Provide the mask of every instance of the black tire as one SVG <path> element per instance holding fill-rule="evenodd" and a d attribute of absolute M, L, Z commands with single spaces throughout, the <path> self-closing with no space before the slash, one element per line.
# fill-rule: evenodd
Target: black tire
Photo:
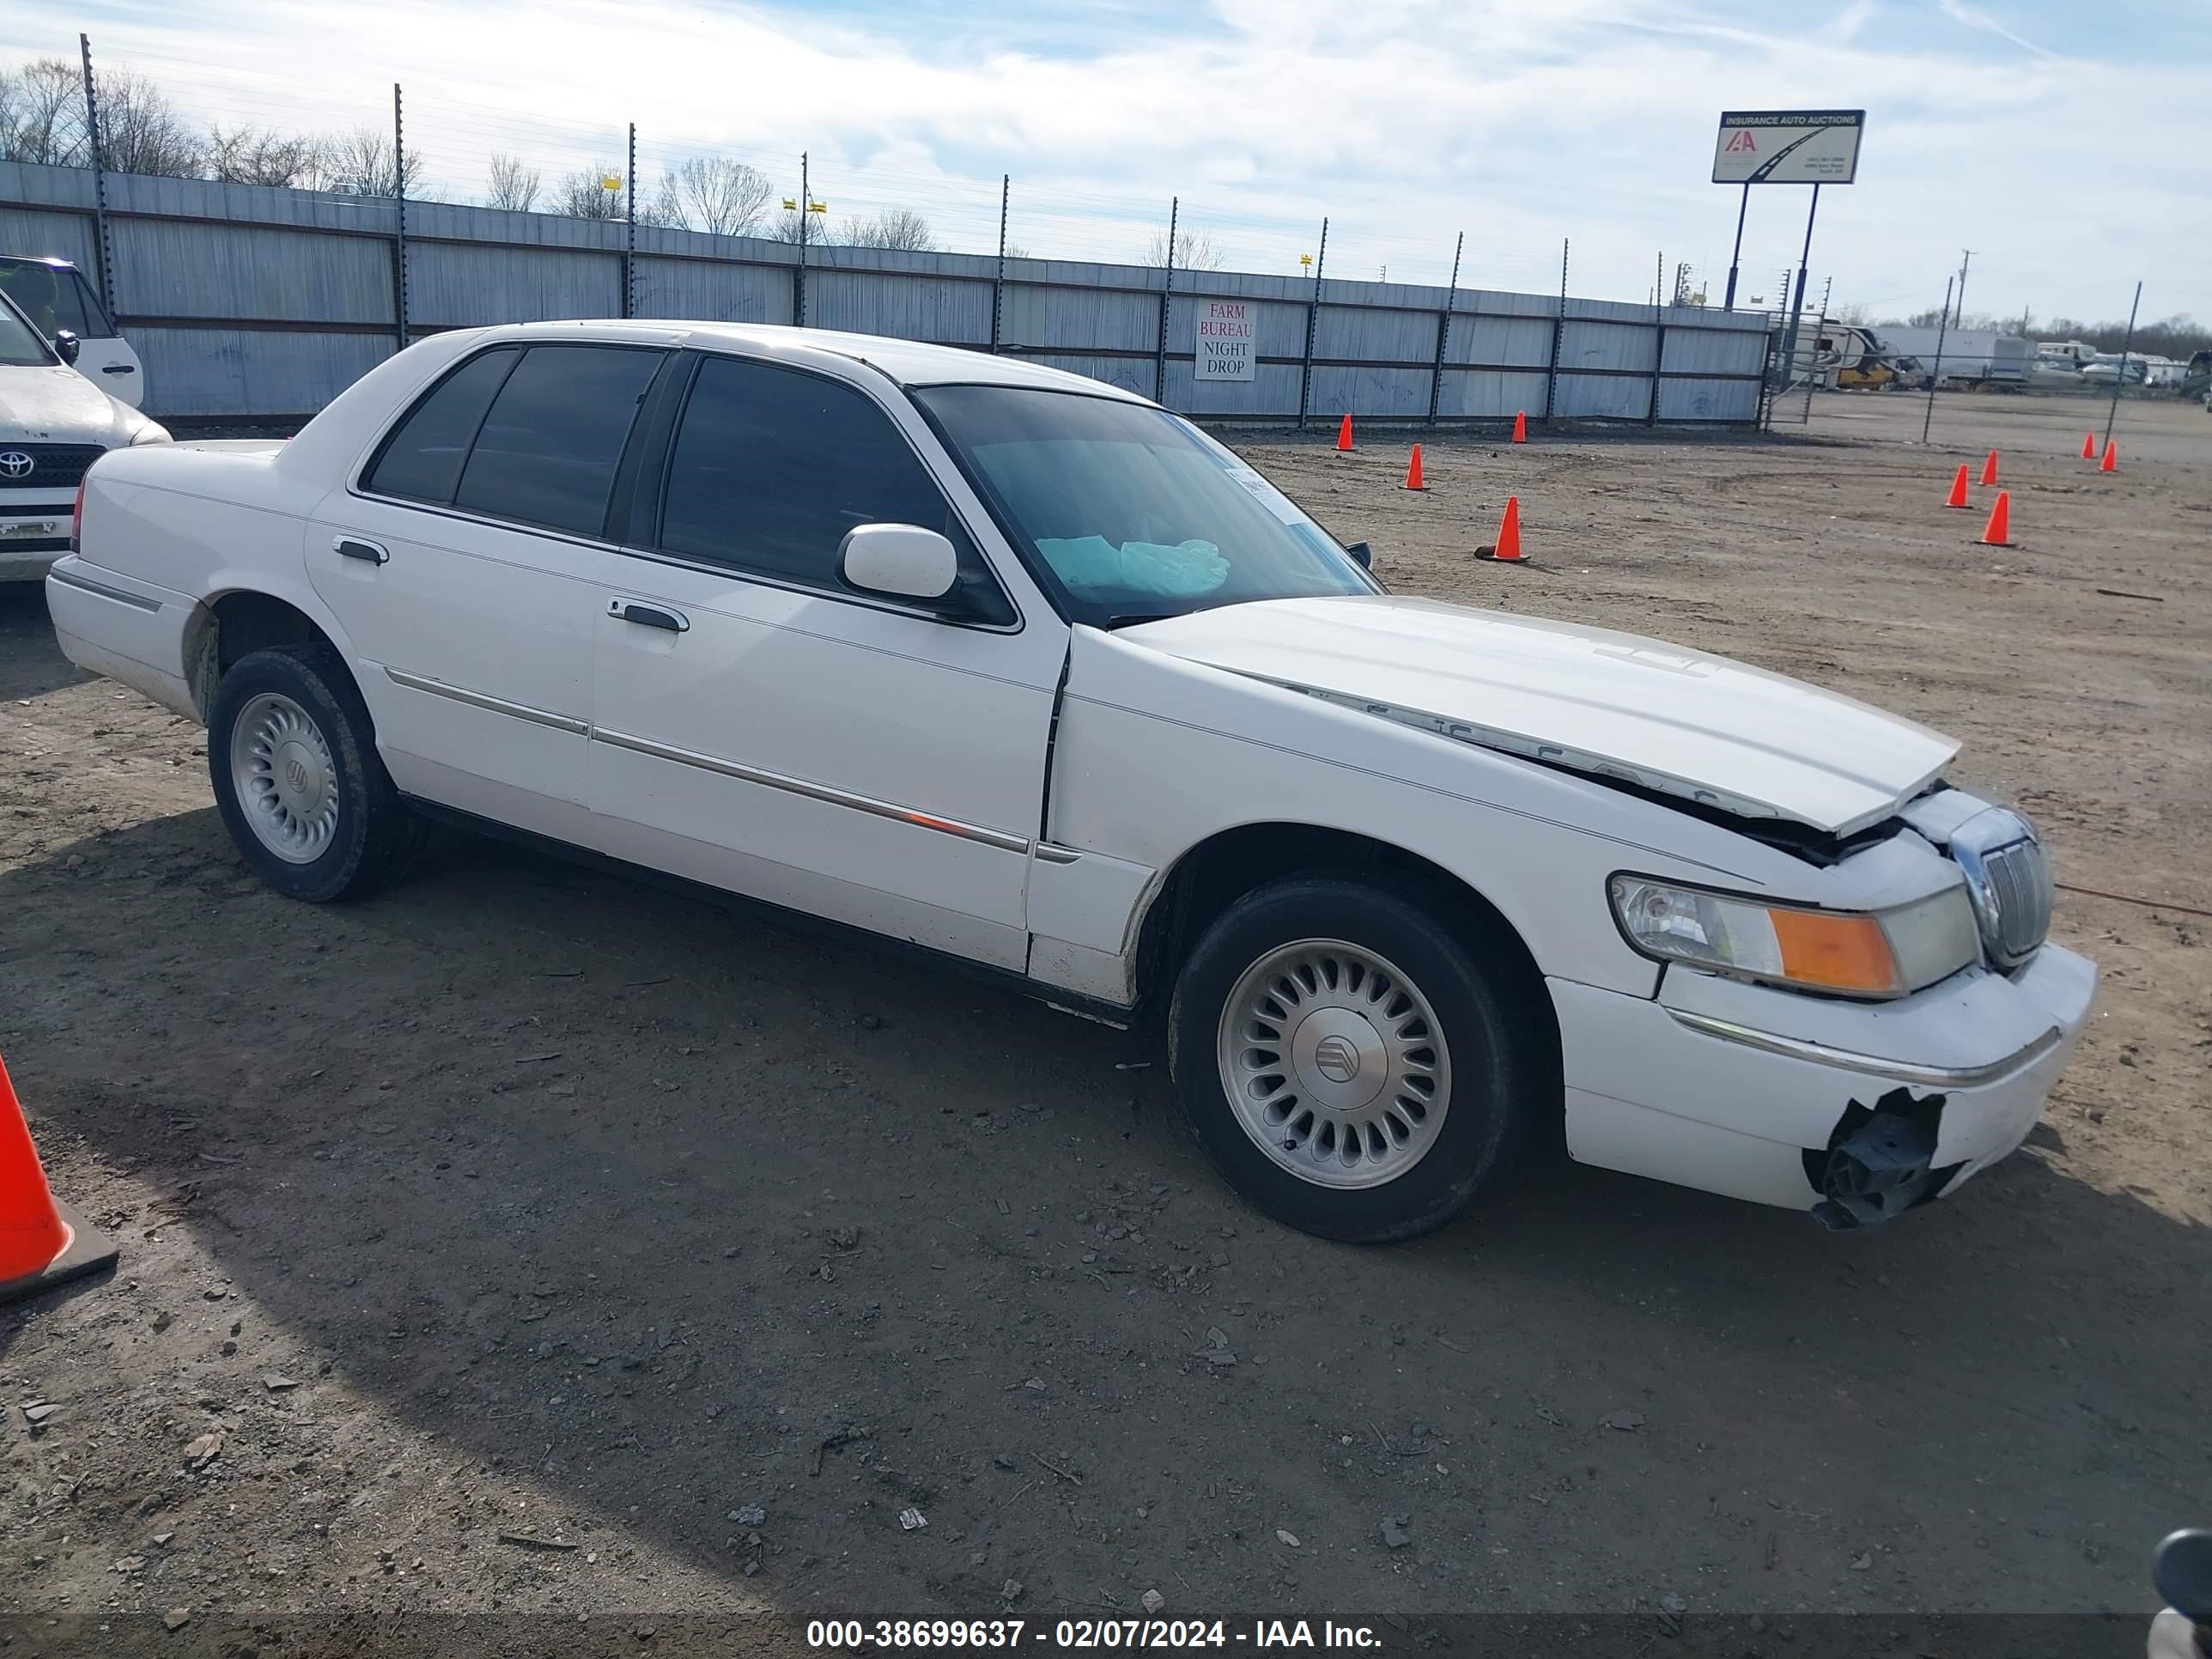
<path fill-rule="evenodd" d="M 1525 968 L 1493 938 L 1496 923 L 1412 890 L 1319 875 L 1291 878 L 1261 888 L 1236 902 L 1206 929 L 1184 964 L 1168 1015 L 1170 1073 L 1192 1131 L 1232 1188 L 1273 1218 L 1307 1233 L 1351 1243 L 1407 1240 L 1445 1224 L 1511 1165 L 1546 1110 L 1558 1109 L 1554 1029 Z M 1225 1005 L 1244 974 L 1277 948 L 1311 939 L 1340 941 L 1380 956 L 1413 982 L 1437 1015 L 1450 1062 L 1448 1109 L 1428 1151 L 1401 1175 L 1370 1187 L 1324 1187 L 1294 1172 L 1261 1148 L 1237 1111 L 1217 1061 L 1217 1039 Z"/>
<path fill-rule="evenodd" d="M 422 846 L 428 825 L 403 800 L 378 755 L 369 714 L 343 660 L 326 645 L 264 648 L 244 656 L 223 674 L 209 713 L 207 749 L 211 784 L 224 823 L 246 861 L 266 884 L 289 897 L 316 903 L 365 896 L 400 876 Z M 232 763 L 233 734 L 243 711 L 264 694 L 283 696 L 304 711 L 331 754 L 337 787 L 337 819 L 327 847 L 310 862 L 294 862 L 271 851 L 256 834 L 239 795 Z"/>

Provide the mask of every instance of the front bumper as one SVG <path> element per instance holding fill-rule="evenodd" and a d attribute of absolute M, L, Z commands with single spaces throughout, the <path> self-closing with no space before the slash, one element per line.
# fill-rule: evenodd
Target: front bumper
<path fill-rule="evenodd" d="M 74 507 L 74 493 L 52 499 L 24 500 L 14 498 L 14 492 L 0 492 L 0 581 L 28 580 L 42 577 L 52 565 L 68 550 Z"/>
<path fill-rule="evenodd" d="M 1922 1199 L 1944 1194 L 2016 1148 L 2033 1127 L 2087 1018 L 2098 980 L 2093 962 L 2048 943 L 2011 976 L 1972 969 L 1905 1000 L 1875 1005 L 1824 1000 L 1671 968 L 1653 1000 L 1559 980 L 1548 981 L 1562 1036 L 1568 1148 L 1578 1160 L 1762 1203 L 1816 1211 L 1832 1225 L 1863 1224 Z M 1870 1159 L 1888 1194 L 1869 1203 L 1863 1186 Z"/>

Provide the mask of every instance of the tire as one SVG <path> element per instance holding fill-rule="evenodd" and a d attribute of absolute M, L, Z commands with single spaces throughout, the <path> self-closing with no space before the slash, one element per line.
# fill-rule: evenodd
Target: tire
<path fill-rule="evenodd" d="M 222 677 L 209 711 L 208 750 L 210 781 L 225 825 L 249 866 L 270 887 L 289 897 L 316 903 L 364 896 L 397 878 L 420 848 L 428 826 L 402 799 L 377 753 L 368 712 L 341 659 L 326 645 L 264 648 L 240 659 Z"/>
<path fill-rule="evenodd" d="M 1167 1018 L 1171 1076 L 1192 1130 L 1231 1187 L 1273 1218 L 1305 1232 L 1347 1243 L 1409 1239 L 1446 1224 L 1509 1168 L 1556 1091 L 1549 1020 L 1535 1005 L 1541 994 L 1480 921 L 1416 890 L 1315 875 L 1274 883 L 1241 898 L 1208 927 L 1184 964 Z"/>

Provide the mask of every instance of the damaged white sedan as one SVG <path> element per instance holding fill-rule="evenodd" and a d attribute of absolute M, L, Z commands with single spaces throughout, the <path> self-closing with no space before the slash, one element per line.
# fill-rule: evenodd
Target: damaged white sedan
<path fill-rule="evenodd" d="M 52 617 L 69 656 L 207 723 L 213 792 L 243 856 L 276 890 L 311 902 L 353 896 L 398 875 L 431 815 L 526 836 L 882 936 L 1117 1024 L 1158 1019 L 1192 1127 L 1229 1181 L 1280 1220 L 1341 1240 L 1402 1239 L 1460 1212 L 1531 1142 L 1559 1138 L 1578 1159 L 1861 1226 L 1954 1190 L 2026 1136 L 2088 1014 L 2095 968 L 2045 938 L 2052 889 L 2043 847 L 2025 817 L 1944 782 L 1956 745 L 1921 726 L 1802 684 L 1648 640 L 1384 594 L 1350 550 L 1228 450 L 1150 402 L 1054 369 L 884 338 L 719 324 L 586 323 L 441 333 L 376 368 L 284 447 L 118 451 L 90 471 L 76 550 L 48 579 Z"/>

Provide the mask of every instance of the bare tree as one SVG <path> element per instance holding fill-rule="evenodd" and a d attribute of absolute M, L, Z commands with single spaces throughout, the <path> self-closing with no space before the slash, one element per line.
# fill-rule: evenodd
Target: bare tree
<path fill-rule="evenodd" d="M 526 166 L 520 159 L 502 152 L 495 152 L 490 160 L 489 206 L 509 210 L 529 211 L 535 203 L 541 189 L 541 176 L 538 169 Z"/>
<path fill-rule="evenodd" d="M 556 215 L 590 220 L 618 221 L 626 214 L 626 191 L 620 186 L 620 170 L 611 166 L 597 165 L 565 173 L 553 186 L 544 210 Z M 610 190 L 604 182 L 609 179 L 617 179 L 617 188 Z"/>
<path fill-rule="evenodd" d="M 374 129 L 363 127 L 325 141 L 320 157 L 324 188 L 340 194 L 389 198 L 397 194 L 399 181 L 395 173 L 392 143 L 390 137 Z M 420 199 L 424 193 L 419 186 L 425 161 L 420 153 L 410 149 L 405 154 L 404 189 L 410 198 Z"/>
<path fill-rule="evenodd" d="M 131 71 L 102 75 L 99 82 L 102 161 L 107 169 L 120 173 L 171 177 L 199 177 L 203 172 L 204 139 L 179 112 L 158 84 Z"/>
<path fill-rule="evenodd" d="M 794 206 L 780 210 L 768 219 L 755 234 L 765 240 L 789 244 L 797 244 L 803 240 L 810 246 L 825 245 L 835 240 L 824 215 L 813 215 L 810 224 Z"/>
<path fill-rule="evenodd" d="M 206 175 L 220 182 L 308 188 L 319 188 L 323 179 L 322 142 L 308 136 L 285 136 L 246 125 L 228 129 L 211 123 L 201 152 Z"/>
<path fill-rule="evenodd" d="M 1174 265 L 1178 270 L 1213 270 L 1223 269 L 1226 255 L 1216 246 L 1207 231 L 1182 228 L 1175 235 Z M 1164 231 L 1153 234 L 1142 263 L 1157 267 L 1167 264 L 1168 239 Z"/>
<path fill-rule="evenodd" d="M 649 213 L 641 210 L 641 220 L 725 235 L 750 235 L 761 234 L 774 190 L 767 176 L 749 165 L 726 157 L 702 156 L 688 159 L 672 171 L 664 173 L 658 197 Z"/>
<path fill-rule="evenodd" d="M 908 251 L 935 251 L 940 246 L 927 218 L 917 211 L 903 209 L 887 209 L 872 216 L 847 218 L 836 240 L 847 245 Z"/>
<path fill-rule="evenodd" d="M 82 84 L 78 69 L 58 57 L 33 60 L 12 73 L 0 74 L 0 160 L 52 166 L 81 166 L 88 164 Z"/>

